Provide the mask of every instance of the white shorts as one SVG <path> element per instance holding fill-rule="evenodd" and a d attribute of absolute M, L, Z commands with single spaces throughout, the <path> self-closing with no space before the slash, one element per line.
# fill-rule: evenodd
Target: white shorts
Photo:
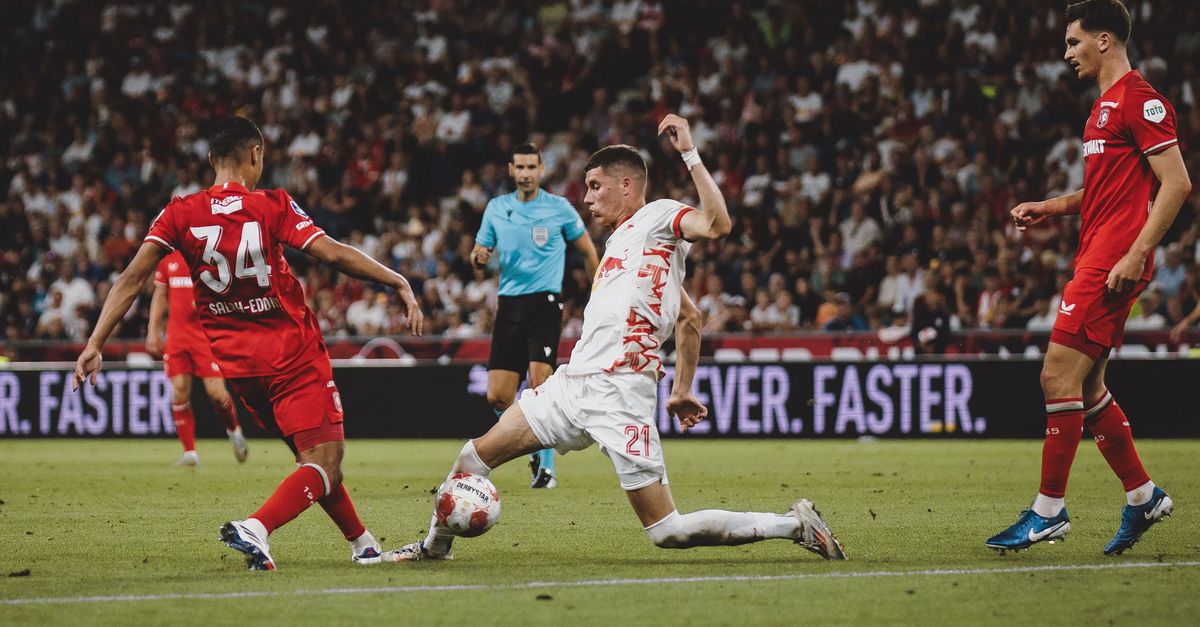
<path fill-rule="evenodd" d="M 524 390 L 518 402 L 530 428 L 543 445 L 563 453 L 587 448 L 594 442 L 599 444 L 601 453 L 608 457 L 613 464 L 623 489 L 634 490 L 656 483 L 668 484 L 659 434 L 655 423 L 657 395 L 657 383 L 653 377 L 642 374 L 612 374 L 566 375 L 561 368 L 535 390 Z"/>

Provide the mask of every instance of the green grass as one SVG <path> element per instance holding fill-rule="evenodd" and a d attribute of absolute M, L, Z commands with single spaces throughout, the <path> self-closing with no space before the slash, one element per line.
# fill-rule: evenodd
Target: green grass
<path fill-rule="evenodd" d="M 493 474 L 504 503 L 503 521 L 485 536 L 456 543 L 456 561 L 355 567 L 337 530 L 317 507 L 271 536 L 278 572 L 247 572 L 240 557 L 216 541 L 218 524 L 252 512 L 289 469 L 287 450 L 278 441 L 254 440 L 250 462 L 239 468 L 222 441 L 201 441 L 202 468 L 172 468 L 178 445 L 169 441 L 0 441 L 0 600 L 65 597 L 251 592 L 285 593 L 272 596 L 0 605 L 0 623 L 209 624 L 386 622 L 412 624 L 787 624 L 872 623 L 937 624 L 1038 622 L 1188 624 L 1200 623 L 1200 566 L 853 577 L 825 577 L 836 574 L 1200 561 L 1200 526 L 1190 504 L 1200 502 L 1200 463 L 1196 441 L 1142 441 L 1139 446 L 1147 466 L 1178 503 L 1176 515 L 1153 530 L 1125 557 L 1105 558 L 1100 551 L 1115 529 L 1123 499 L 1119 483 L 1087 440 L 1082 443 L 1071 481 L 1072 532 L 1067 541 L 1001 557 L 984 548 L 983 539 L 1013 521 L 1036 487 L 1040 442 L 886 441 L 864 444 L 848 441 L 668 441 L 665 451 L 676 500 L 683 512 L 708 507 L 782 512 L 798 495 L 813 499 L 847 548 L 851 561 L 831 564 L 781 540 L 739 547 L 665 551 L 651 545 L 629 508 L 606 459 L 593 449 L 560 458 L 561 487 L 552 491 L 530 491 L 525 467 L 515 462 Z M 432 506 L 430 494 L 462 443 L 446 441 L 351 441 L 344 474 L 361 516 L 388 548 L 422 535 Z M 812 576 L 804 578 L 576 586 L 512 587 L 521 583 L 645 578 L 763 576 Z M 459 585 L 487 585 L 483 590 L 380 591 L 354 594 L 304 594 L 304 590 Z M 28 568 L 29 577 L 2 577 Z"/>

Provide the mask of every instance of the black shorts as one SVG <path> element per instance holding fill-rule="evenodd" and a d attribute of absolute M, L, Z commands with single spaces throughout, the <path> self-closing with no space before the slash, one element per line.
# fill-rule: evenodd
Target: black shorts
<path fill-rule="evenodd" d="M 530 362 L 542 362 L 554 366 L 557 362 L 557 351 L 561 331 L 563 306 L 559 295 L 545 292 L 519 296 L 500 296 L 494 326 L 488 368 L 525 373 Z"/>

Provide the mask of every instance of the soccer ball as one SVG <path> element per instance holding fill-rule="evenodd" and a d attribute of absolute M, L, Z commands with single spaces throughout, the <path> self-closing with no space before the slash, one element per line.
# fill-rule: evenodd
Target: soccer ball
<path fill-rule="evenodd" d="M 454 474 L 437 489 L 435 511 L 436 525 L 454 535 L 465 537 L 473 537 L 483 534 L 498 522 L 501 512 L 501 504 L 496 488 L 489 479 L 483 476 L 465 473 Z"/>

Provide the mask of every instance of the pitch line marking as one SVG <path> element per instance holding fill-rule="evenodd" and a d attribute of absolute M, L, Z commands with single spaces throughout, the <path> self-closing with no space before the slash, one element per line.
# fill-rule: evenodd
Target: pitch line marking
<path fill-rule="evenodd" d="M 1200 566 L 1200 561 L 1176 562 L 1140 562 L 1107 564 L 1051 565 L 998 568 L 934 569 L 904 571 L 873 571 L 795 574 L 789 575 L 746 575 L 609 579 L 566 581 L 537 581 L 509 584 L 475 584 L 377 587 L 361 588 L 333 588 L 286 591 L 249 591 L 206 593 L 170 593 L 166 594 L 0 599 L 0 605 L 20 605 L 157 601 L 178 600 L 218 600 L 294 596 L 464 591 L 495 591 L 552 588 L 591 587 L 607 586 L 762 581 L 793 581 L 815 579 L 839 579 L 1000 574 L 1113 570 L 1181 567 L 1187 568 Z"/>

